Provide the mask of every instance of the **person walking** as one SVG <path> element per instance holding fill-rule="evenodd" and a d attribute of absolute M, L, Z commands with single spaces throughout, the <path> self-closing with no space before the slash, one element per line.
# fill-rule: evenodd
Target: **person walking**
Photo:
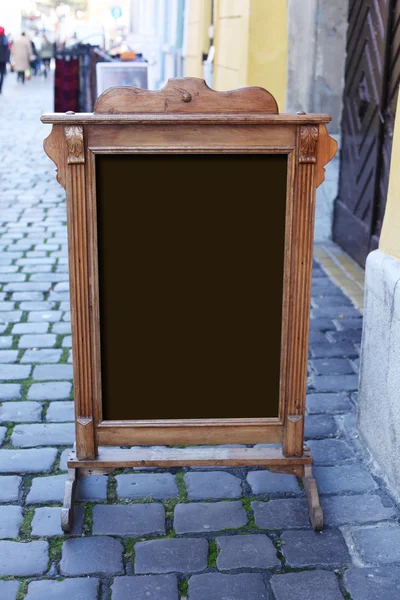
<path fill-rule="evenodd" d="M 47 75 L 50 68 L 50 63 L 53 56 L 53 44 L 49 40 L 45 34 L 43 34 L 39 54 L 40 58 L 43 62 L 44 66 L 44 75 L 46 79 Z"/>
<path fill-rule="evenodd" d="M 0 94 L 2 93 L 2 89 L 4 77 L 6 73 L 6 65 L 9 60 L 10 56 L 8 41 L 7 37 L 6 37 L 4 28 L 0 26 Z"/>
<path fill-rule="evenodd" d="M 17 81 L 21 81 L 24 85 L 25 81 L 25 71 L 30 68 L 30 61 L 33 54 L 32 49 L 32 45 L 29 39 L 24 32 L 14 42 L 11 49 L 11 63 L 14 69 L 17 73 Z"/>

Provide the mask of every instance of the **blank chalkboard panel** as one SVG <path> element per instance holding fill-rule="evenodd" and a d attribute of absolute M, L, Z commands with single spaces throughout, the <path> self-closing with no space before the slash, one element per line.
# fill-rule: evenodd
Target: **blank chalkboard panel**
<path fill-rule="evenodd" d="M 99 268 L 103 420 L 120 420 L 278 417 L 287 167 L 287 155 L 250 154 L 246 155 L 154 155 L 96 155 L 96 172 Z"/>

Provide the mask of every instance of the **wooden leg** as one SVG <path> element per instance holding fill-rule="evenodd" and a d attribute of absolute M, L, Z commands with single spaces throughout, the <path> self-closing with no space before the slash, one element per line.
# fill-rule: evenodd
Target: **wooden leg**
<path fill-rule="evenodd" d="M 77 482 L 79 474 L 78 469 L 73 468 L 69 468 L 68 471 L 67 480 L 65 485 L 63 506 L 61 510 L 61 527 L 64 532 L 68 532 L 72 529 L 74 512 L 74 508 L 75 494 Z"/>
<path fill-rule="evenodd" d="M 310 520 L 313 528 L 316 532 L 322 530 L 324 521 L 323 516 L 323 512 L 320 503 L 316 481 L 313 477 L 311 465 L 304 465 L 304 475 L 302 479 L 308 503 Z"/>

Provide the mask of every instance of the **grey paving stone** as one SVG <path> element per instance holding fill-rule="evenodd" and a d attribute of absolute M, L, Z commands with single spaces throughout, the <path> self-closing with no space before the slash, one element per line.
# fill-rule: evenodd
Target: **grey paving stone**
<path fill-rule="evenodd" d="M 0 323 L 16 323 L 20 320 L 22 315 L 22 311 L 3 311 L 1 312 L 0 313 Z"/>
<path fill-rule="evenodd" d="M 312 318 L 331 317 L 337 319 L 345 317 L 359 317 L 360 315 L 358 310 L 351 306 L 340 305 L 336 306 L 333 305 L 329 306 L 329 305 L 322 308 L 312 308 L 311 313 Z"/>
<path fill-rule="evenodd" d="M 68 538 L 63 544 L 62 549 L 62 558 L 60 562 L 60 573 L 64 576 L 95 575 L 118 575 L 123 574 L 123 564 L 122 560 L 123 548 L 121 542 L 111 537 L 99 537 Z"/>
<path fill-rule="evenodd" d="M 310 347 L 311 356 L 315 358 L 353 358 L 358 356 L 358 351 L 355 347 L 353 343 L 349 342 L 338 342 L 334 343 L 327 341 L 326 342 L 313 344 Z"/>
<path fill-rule="evenodd" d="M 325 336 L 325 334 L 319 331 L 315 331 L 311 330 L 309 334 L 309 342 L 310 344 L 323 343 L 327 341 L 327 339 Z"/>
<path fill-rule="evenodd" d="M 52 334 L 45 334 L 41 335 L 39 334 L 37 335 L 22 335 L 19 341 L 18 347 L 23 349 L 28 348 L 51 348 L 55 345 L 56 341 L 56 335 Z"/>
<path fill-rule="evenodd" d="M 97 600 L 98 596 L 99 580 L 95 578 L 75 578 L 73 579 L 66 579 L 62 581 L 50 580 L 34 581 L 28 584 L 28 592 L 24 600 L 52 600 L 56 598 L 58 600 Z"/>
<path fill-rule="evenodd" d="M 41 448 L 39 449 L 22 450 L 14 449 L 11 450 L 7 449 L 0 450 L 0 473 L 33 473 L 46 472 L 50 471 L 56 458 L 57 452 L 56 448 Z"/>
<path fill-rule="evenodd" d="M 350 447 L 344 441 L 335 439 L 327 439 L 323 440 L 311 440 L 307 442 L 312 452 L 315 464 L 317 465 L 324 464 L 336 464 L 343 461 L 353 461 L 355 457 Z"/>
<path fill-rule="evenodd" d="M 78 501 L 105 501 L 107 498 L 107 494 L 108 476 L 102 475 L 96 476 L 92 475 L 92 476 L 81 477 L 78 482 L 76 496 Z"/>
<path fill-rule="evenodd" d="M 277 552 L 271 540 L 266 535 L 260 534 L 255 535 L 243 535 L 218 537 L 216 540 L 219 551 L 217 559 L 217 566 L 219 570 L 252 569 L 268 569 L 280 566 L 281 562 L 277 557 Z"/>
<path fill-rule="evenodd" d="M 167 538 L 167 539 L 138 542 L 135 545 L 135 552 L 134 569 L 136 574 L 167 573 L 177 572 L 182 573 L 189 573 L 198 572 L 207 568 L 208 554 L 208 543 L 206 539 L 186 538 Z"/>
<path fill-rule="evenodd" d="M 22 513 L 22 509 L 20 506 L 6 505 L 4 506 L 0 506 L 0 539 L 13 538 L 18 536 L 19 530 L 20 525 L 23 519 Z"/>
<path fill-rule="evenodd" d="M 312 384 L 317 392 L 325 392 L 348 391 L 356 391 L 358 388 L 358 375 L 354 374 L 355 375 L 312 375 Z"/>
<path fill-rule="evenodd" d="M 38 322 L 34 323 L 30 323 L 26 322 L 27 323 L 18 323 L 13 326 L 12 331 L 12 335 L 29 334 L 47 334 L 49 327 L 49 323 L 42 323 Z"/>
<path fill-rule="evenodd" d="M 15 426 L 11 437 L 11 441 L 14 446 L 23 447 L 30 447 L 56 445 L 66 446 L 73 443 L 75 438 L 75 431 L 74 424 L 70 423 L 58 423 L 50 424 L 46 423 L 44 424 L 25 424 Z"/>
<path fill-rule="evenodd" d="M 6 381 L 8 380 L 12 380 L 25 379 L 29 377 L 31 369 L 31 365 L 0 365 L 0 380 Z"/>
<path fill-rule="evenodd" d="M 338 432 L 338 427 L 336 422 L 333 416 L 324 414 L 319 414 L 315 415 L 307 415 L 305 421 L 305 439 L 316 439 L 321 438 L 334 437 Z"/>
<path fill-rule="evenodd" d="M 357 549 L 364 563 L 372 565 L 378 565 L 390 563 L 400 563 L 400 526 L 383 526 L 374 528 L 360 529 L 353 531 L 353 538 Z M 371 520 L 373 519 L 373 515 L 371 515 Z"/>
<path fill-rule="evenodd" d="M 66 400 L 70 398 L 71 388 L 72 390 L 72 383 L 63 381 L 59 381 L 57 382 L 35 383 L 30 386 L 27 397 L 32 400 Z"/>
<path fill-rule="evenodd" d="M 335 342 L 340 341 L 338 342 L 346 341 L 359 342 L 361 341 L 362 331 L 361 329 L 346 329 L 342 331 L 341 330 L 337 331 L 331 331 L 327 333 L 327 336 L 330 341 Z"/>
<path fill-rule="evenodd" d="M 324 521 L 327 526 L 335 527 L 347 524 L 363 524 L 377 522 L 397 517 L 397 510 L 393 507 L 385 507 L 380 497 L 376 495 L 372 495 L 364 494 L 365 495 L 343 496 L 332 496 L 326 497 L 321 500 L 321 504 L 324 511 Z"/>
<path fill-rule="evenodd" d="M 211 471 L 206 472 L 196 472 L 186 473 L 184 477 L 189 499 L 197 499 L 236 498 L 242 496 L 241 480 L 233 475 L 229 473 L 221 471 Z"/>
<path fill-rule="evenodd" d="M 20 309 L 24 311 L 40 311 L 51 310 L 55 307 L 55 303 L 53 302 L 46 301 L 36 302 L 25 301 L 20 303 Z"/>
<path fill-rule="evenodd" d="M 359 318 L 350 318 L 336 319 L 333 321 L 335 325 L 338 330 L 357 329 L 363 330 L 362 329 L 363 324 L 363 320 L 360 316 Z"/>
<path fill-rule="evenodd" d="M 37 349 L 38 350 L 29 350 L 25 351 L 21 359 L 21 363 L 56 363 L 60 360 L 62 353 L 62 349 L 45 349 L 41 350 Z"/>
<path fill-rule="evenodd" d="M 22 577 L 26 576 L 41 575 L 47 571 L 49 558 L 48 549 L 48 542 L 44 541 L 35 541 L 26 543 L 22 543 L 10 541 L 0 541 L 0 576 L 18 576 Z"/>
<path fill-rule="evenodd" d="M 0 384 L 0 401 L 5 401 L 19 399 L 21 396 L 21 384 L 12 383 Z"/>
<path fill-rule="evenodd" d="M 18 350 L 1 350 L 0 353 L 0 363 L 12 363 L 16 361 L 17 359 L 18 354 Z"/>
<path fill-rule="evenodd" d="M 175 478 L 172 474 L 168 473 L 153 474 L 147 473 L 145 474 L 126 474 L 116 476 L 117 484 L 117 494 L 119 498 L 127 498 L 129 499 L 150 497 L 154 499 L 166 499 L 178 496 L 178 489 Z"/>
<path fill-rule="evenodd" d="M 321 532 L 307 531 L 286 531 L 281 534 L 282 547 L 282 551 L 290 567 L 297 568 L 312 567 L 333 568 L 345 566 L 351 562 L 346 544 L 342 535 L 339 531 L 327 531 L 325 530 Z"/>
<path fill-rule="evenodd" d="M 174 528 L 177 533 L 204 532 L 218 531 L 226 529 L 234 529 L 242 527 L 247 524 L 247 516 L 242 504 L 239 500 L 229 502 L 202 503 L 182 504 L 178 504 L 175 509 L 174 516 Z"/>
<path fill-rule="evenodd" d="M 55 322 L 60 321 L 62 312 L 58 310 L 47 310 L 45 311 L 35 311 L 29 312 L 28 317 L 28 322 Z"/>
<path fill-rule="evenodd" d="M 62 341 L 62 347 L 65 348 L 72 348 L 72 336 L 65 336 Z"/>
<path fill-rule="evenodd" d="M 348 492 L 359 493 L 366 493 L 372 491 L 377 488 L 377 485 L 367 470 L 359 464 L 350 464 L 346 465 L 327 467 L 315 467 L 313 471 L 315 477 L 317 481 L 318 487 L 320 494 L 339 494 Z"/>
<path fill-rule="evenodd" d="M 37 380 L 64 380 L 73 378 L 72 365 L 62 364 L 57 365 L 40 365 L 35 367 L 33 373 L 33 378 Z"/>
<path fill-rule="evenodd" d="M 350 411 L 352 407 L 350 400 L 347 394 L 323 393 L 319 394 L 308 394 L 306 402 L 308 414 L 341 414 Z"/>
<path fill-rule="evenodd" d="M 316 319 L 314 318 L 310 320 L 310 329 L 317 330 L 324 332 L 328 331 L 329 330 L 336 330 L 333 320 L 328 318 L 318 318 Z"/>
<path fill-rule="evenodd" d="M 58 334 L 70 334 L 71 332 L 71 327 L 70 323 L 62 322 L 57 322 L 59 323 L 54 323 L 52 327 L 52 332 Z"/>
<path fill-rule="evenodd" d="M 60 467 L 59 467 L 61 471 L 66 471 L 67 469 L 67 464 L 68 456 L 72 448 L 67 448 L 62 452 L 60 460 Z"/>
<path fill-rule="evenodd" d="M 12 336 L 7 336 L 1 335 L 0 338 L 0 348 L 11 348 L 13 341 L 13 340 Z M 0 328 L 0 333 L 2 333 L 1 329 L 1 325 Z"/>
<path fill-rule="evenodd" d="M 18 401 L 20 402 L 7 402 L 0 406 L 0 422 L 34 422 L 41 421 L 42 404 L 41 403 L 24 401 L 24 402 Z"/>
<path fill-rule="evenodd" d="M 14 502 L 18 500 L 19 494 L 19 490 L 21 482 L 21 477 L 15 476 L 0 476 L 0 502 Z"/>
<path fill-rule="evenodd" d="M 0 598 L 3 600 L 16 600 L 20 584 L 19 581 L 12 581 L 0 580 Z"/>
<path fill-rule="evenodd" d="M 247 480 L 252 490 L 253 494 L 263 494 L 286 493 L 298 493 L 301 491 L 298 484 L 297 479 L 294 475 L 290 475 L 274 473 L 264 470 L 259 470 L 255 471 L 250 471 L 247 476 Z"/>
<path fill-rule="evenodd" d="M 42 537 L 63 536 L 64 534 L 61 528 L 61 507 L 42 507 L 36 509 L 32 522 L 32 537 Z M 76 506 L 74 510 L 74 517 L 72 529 L 70 533 L 73 535 L 81 535 L 84 521 L 84 508 L 81 506 Z"/>
<path fill-rule="evenodd" d="M 354 371 L 350 362 L 348 359 L 336 358 L 321 358 L 311 360 L 311 365 L 315 372 L 319 375 L 331 375 L 350 374 L 354 374 Z"/>
<path fill-rule="evenodd" d="M 43 301 L 44 296 L 43 292 L 37 291 L 27 291 L 25 292 L 14 292 L 11 296 L 12 300 L 17 301 L 33 301 L 38 302 Z"/>
<path fill-rule="evenodd" d="M 112 600 L 178 600 L 178 584 L 176 575 L 167 574 L 169 575 L 158 575 L 128 576 L 115 578 L 111 587 L 112 593 Z"/>
<path fill-rule="evenodd" d="M 51 402 L 47 410 L 46 417 L 46 422 L 70 422 L 74 421 L 74 405 L 73 401 L 62 401 L 58 402 Z"/>
<path fill-rule="evenodd" d="M 57 502 L 61 502 L 63 498 L 66 476 L 64 475 L 53 475 L 46 477 L 38 477 L 33 479 L 32 482 L 31 487 L 26 499 L 26 504 L 41 504 Z"/>
<path fill-rule="evenodd" d="M 257 526 L 263 529 L 275 530 L 276 529 L 307 528 L 311 527 L 309 519 L 307 503 L 304 498 L 298 499 L 288 498 L 290 499 L 274 499 L 267 502 L 262 502 L 256 501 L 251 503 L 255 518 L 255 522 Z"/>
<path fill-rule="evenodd" d="M 229 575 L 217 573 L 206 573 L 208 574 L 194 575 L 189 580 L 189 596 L 190 600 L 245 600 L 272 600 L 272 597 L 267 590 L 261 573 L 246 573 L 235 575 Z"/>
<path fill-rule="evenodd" d="M 400 567 L 394 566 L 388 567 L 349 569 L 344 575 L 344 584 L 346 589 L 350 595 L 352 600 L 398 600 L 400 596 Z"/>
<path fill-rule="evenodd" d="M 316 570 L 297 573 L 290 573 L 282 575 L 273 575 L 271 579 L 271 584 L 276 600 L 344 600 L 340 590 L 338 581 L 334 573 L 325 571 Z"/>
<path fill-rule="evenodd" d="M 151 534 L 165 534 L 165 510 L 163 504 L 151 503 L 142 504 L 141 503 L 129 505 L 96 505 L 93 509 L 93 525 L 92 532 L 96 535 L 108 535 L 129 536 L 136 537 Z"/>

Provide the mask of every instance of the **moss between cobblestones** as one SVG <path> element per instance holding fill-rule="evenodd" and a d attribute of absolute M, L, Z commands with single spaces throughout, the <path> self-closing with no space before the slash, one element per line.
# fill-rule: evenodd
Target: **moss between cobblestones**
<path fill-rule="evenodd" d="M 254 513 L 251 506 L 251 502 L 254 501 L 254 498 L 244 497 L 241 500 L 244 508 L 246 511 L 248 519 L 247 528 L 258 530 L 260 529 L 255 523 L 254 517 Z"/>
<path fill-rule="evenodd" d="M 211 568 L 215 568 L 217 567 L 217 563 L 216 563 L 218 551 L 217 550 L 217 544 L 215 539 L 213 539 L 209 541 L 208 562 L 208 567 Z"/>
<path fill-rule="evenodd" d="M 114 474 L 110 474 L 108 478 L 107 493 L 107 503 L 111 504 L 116 502 L 117 500 L 117 481 Z"/>
<path fill-rule="evenodd" d="M 188 500 L 188 496 L 185 484 L 184 477 L 184 472 L 178 472 L 176 475 L 176 481 L 178 489 L 179 495 L 178 493 L 178 498 L 179 502 L 187 502 Z"/>
<path fill-rule="evenodd" d="M 24 580 L 20 582 L 20 586 L 19 589 L 17 593 L 16 600 L 22 600 L 24 599 L 27 592 L 28 584 L 28 580 Z"/>
<path fill-rule="evenodd" d="M 83 531 L 86 536 L 88 534 L 91 535 L 93 523 L 93 509 L 95 505 L 95 503 L 90 503 L 88 502 L 83 504 L 84 508 L 84 518 Z"/>
<path fill-rule="evenodd" d="M 53 537 L 48 539 L 49 545 L 49 569 L 52 562 L 53 561 L 59 562 L 61 558 L 62 546 L 65 539 L 64 537 Z"/>
<path fill-rule="evenodd" d="M 71 349 L 67 348 L 63 348 L 62 350 L 62 354 L 60 358 L 59 363 L 63 364 L 67 364 L 68 363 L 69 351 Z"/>
<path fill-rule="evenodd" d="M 187 597 L 188 593 L 188 580 L 186 579 L 180 579 L 178 583 L 178 587 L 181 598 L 182 599 Z"/>
<path fill-rule="evenodd" d="M 56 338 L 56 342 L 53 348 L 58 349 L 62 349 L 62 343 L 64 335 L 60 334 L 57 334 Z"/>
<path fill-rule="evenodd" d="M 129 561 L 133 567 L 134 563 L 135 551 L 135 544 L 141 541 L 145 541 L 146 538 L 123 538 L 121 541 L 124 548 L 123 556 L 125 564 L 125 568 L 127 565 Z"/>
<path fill-rule="evenodd" d="M 25 539 L 30 538 L 31 534 L 32 526 L 32 520 L 34 515 L 35 509 L 34 507 L 29 507 L 26 511 L 22 522 L 20 526 L 19 534 L 20 536 L 21 537 Z"/>
<path fill-rule="evenodd" d="M 46 421 L 46 416 L 48 408 L 50 404 L 50 401 L 43 401 L 42 404 L 41 417 L 41 421 L 44 422 Z"/>
<path fill-rule="evenodd" d="M 282 540 L 279 538 L 272 541 L 274 545 L 277 550 L 277 556 L 280 561 L 281 561 L 283 569 L 285 569 L 286 563 L 286 559 L 282 552 L 282 548 L 283 544 Z"/>

